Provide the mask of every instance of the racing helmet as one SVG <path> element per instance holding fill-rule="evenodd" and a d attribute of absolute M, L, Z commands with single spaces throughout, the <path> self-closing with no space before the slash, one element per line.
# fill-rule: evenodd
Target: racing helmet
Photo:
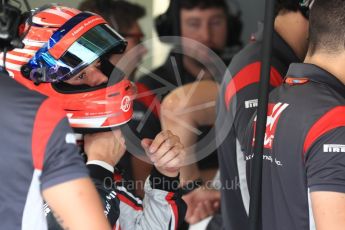
<path fill-rule="evenodd" d="M 7 52 L 5 61 L 7 70 L 10 76 L 30 89 L 35 90 L 49 97 L 57 98 L 66 112 L 71 126 L 77 130 L 107 129 L 124 124 L 131 119 L 133 111 L 132 101 L 135 92 L 132 83 L 125 76 L 122 71 L 113 66 L 107 59 L 109 55 L 123 53 L 127 45 L 125 39 L 109 26 L 103 18 L 96 14 L 89 12 L 82 12 L 76 9 L 54 4 L 50 4 L 34 10 L 25 23 L 25 29 L 27 33 L 23 39 L 25 47 Z M 109 82 L 93 87 L 84 85 L 76 86 L 69 85 L 64 82 L 77 74 L 96 61 L 101 63 L 100 70 L 109 78 Z"/>

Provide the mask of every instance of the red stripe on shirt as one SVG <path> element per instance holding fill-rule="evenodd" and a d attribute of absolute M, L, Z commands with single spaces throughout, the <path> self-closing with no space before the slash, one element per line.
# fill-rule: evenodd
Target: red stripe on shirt
<path fill-rule="evenodd" d="M 342 115 L 345 114 L 345 106 L 339 106 L 332 109 L 322 116 L 311 128 L 306 136 L 304 143 L 303 151 L 303 155 L 305 155 L 307 151 L 317 139 L 326 133 L 336 128 L 343 126 L 345 126 L 345 116 Z"/>
<path fill-rule="evenodd" d="M 42 170 L 43 166 L 44 157 L 47 145 L 50 138 L 55 128 L 60 121 L 66 117 L 65 112 L 61 109 L 57 109 L 57 104 L 56 100 L 49 98 L 43 102 L 37 112 L 35 119 L 33 128 L 32 141 L 32 147 L 33 161 L 35 169 Z"/>
<path fill-rule="evenodd" d="M 231 80 L 227 86 L 224 98 L 227 109 L 228 110 L 229 110 L 229 106 L 232 99 L 236 93 L 237 93 L 244 88 L 252 84 L 257 83 L 260 81 L 260 76 L 261 62 L 255 62 L 253 63 L 248 65 L 235 75 Z M 270 76 L 270 82 L 271 86 L 276 87 L 282 84 L 283 83 L 283 79 L 280 73 L 273 67 L 271 67 Z"/>
<path fill-rule="evenodd" d="M 136 83 L 137 91 L 138 95 L 136 99 L 138 101 L 142 103 L 148 108 L 152 108 L 151 111 L 156 117 L 157 118 L 159 118 L 160 104 L 160 102 L 156 96 L 156 94 L 150 90 L 147 86 L 141 83 Z"/>
<path fill-rule="evenodd" d="M 128 198 L 122 194 L 118 193 L 117 192 L 117 196 L 121 202 L 123 202 L 134 209 L 134 210 L 139 211 L 143 210 L 143 207 L 139 206 L 138 206 Z"/>
<path fill-rule="evenodd" d="M 167 198 L 165 198 L 171 207 L 173 211 L 175 223 L 175 230 L 177 230 L 178 224 L 178 210 L 175 200 L 174 200 L 171 198 L 175 195 L 174 194 L 173 192 L 169 192 L 166 197 Z"/>

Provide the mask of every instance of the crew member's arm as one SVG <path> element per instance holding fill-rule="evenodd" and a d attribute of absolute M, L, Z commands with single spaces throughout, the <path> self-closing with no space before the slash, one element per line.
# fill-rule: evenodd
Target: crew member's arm
<path fill-rule="evenodd" d="M 104 214 L 102 206 L 100 202 L 99 197 L 93 184 L 89 178 L 81 178 L 79 179 L 73 180 L 53 186 L 44 190 L 43 193 L 44 198 L 49 205 L 57 221 L 63 229 L 79 230 L 80 229 L 88 230 L 101 229 L 111 229 Z"/>
<path fill-rule="evenodd" d="M 104 132 L 84 135 L 84 149 L 88 157 L 87 167 L 93 183 L 92 189 L 84 189 L 89 186 L 89 180 L 83 189 L 82 192 L 94 192 L 94 186 L 97 190 L 97 203 L 100 197 L 102 204 L 102 217 L 106 216 L 112 228 L 116 225 L 119 215 L 119 202 L 115 195 L 113 179 L 114 165 L 116 164 L 123 154 L 125 148 L 123 139 L 118 131 L 113 132 Z M 45 212 L 47 217 L 48 227 L 49 230 L 62 230 L 61 222 L 58 216 L 55 218 L 52 213 L 51 207 L 46 205 L 45 208 Z M 64 200 L 58 204 L 60 204 L 68 200 L 63 196 L 60 197 Z M 97 206 L 90 214 L 100 208 Z M 95 203 L 90 197 L 88 202 Z M 74 207 L 82 207 L 81 205 L 77 205 Z"/>
<path fill-rule="evenodd" d="M 331 130 L 322 136 L 310 147 L 305 156 L 307 173 L 308 186 L 310 191 L 311 196 L 312 210 L 317 230 L 326 230 L 330 229 L 335 230 L 340 230 L 344 228 L 345 224 L 345 156 L 344 152 L 345 146 L 345 126 Z"/>
<path fill-rule="evenodd" d="M 192 181 L 200 178 L 201 174 L 196 163 L 198 161 L 197 157 L 190 147 L 196 144 L 198 136 L 197 128 L 201 126 L 210 125 L 214 125 L 216 113 L 215 109 L 217 94 L 218 96 L 218 84 L 213 81 L 201 81 L 189 84 L 179 87 L 171 92 L 164 100 L 161 107 L 161 122 L 163 130 L 170 130 L 178 136 L 179 136 L 183 145 L 190 150 L 187 154 L 186 162 L 185 166 L 180 169 L 180 177 L 182 186 Z"/>
<path fill-rule="evenodd" d="M 326 230 L 330 229 L 335 230 L 340 230 L 344 229 L 345 223 L 345 193 L 333 192 L 324 192 L 318 191 L 320 192 L 312 192 L 311 197 L 315 222 L 316 224 L 317 230 Z"/>

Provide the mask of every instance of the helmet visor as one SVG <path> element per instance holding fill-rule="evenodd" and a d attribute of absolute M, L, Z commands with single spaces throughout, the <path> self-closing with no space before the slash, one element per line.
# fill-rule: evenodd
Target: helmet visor
<path fill-rule="evenodd" d="M 48 48 L 44 50 L 39 51 L 35 58 L 28 63 L 32 68 L 39 72 L 39 74 L 30 74 L 31 80 L 38 82 L 59 82 L 67 80 L 76 75 L 85 68 L 96 60 L 110 54 L 114 54 L 123 53 L 127 45 L 127 42 L 107 24 L 100 24 L 90 29 L 69 46 L 69 48 L 62 54 L 60 58 L 56 60 L 50 52 Z"/>
<path fill-rule="evenodd" d="M 106 24 L 96 26 L 87 32 L 69 47 L 68 49 L 57 62 L 58 65 L 63 68 L 63 71 L 60 71 L 59 81 L 67 80 L 77 74 L 83 69 L 94 62 L 96 60 L 108 54 L 122 53 L 126 46 L 126 42 L 120 37 L 115 33 L 113 33 L 112 29 Z"/>

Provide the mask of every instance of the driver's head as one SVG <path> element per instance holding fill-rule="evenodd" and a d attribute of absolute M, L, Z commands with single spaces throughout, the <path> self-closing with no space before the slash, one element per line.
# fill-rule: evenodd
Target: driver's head
<path fill-rule="evenodd" d="M 27 33 L 23 40 L 25 45 L 24 49 L 14 49 L 6 54 L 6 67 L 10 75 L 14 77 L 17 81 L 30 88 L 48 96 L 57 98 L 65 109 L 73 127 L 100 128 L 117 126 L 128 121 L 132 115 L 132 97 L 133 91 L 132 84 L 127 80 L 123 73 L 109 62 L 109 57 L 114 54 L 120 54 L 124 52 L 127 42 L 99 15 L 89 12 L 82 12 L 76 9 L 52 4 L 35 10 L 33 16 L 26 21 L 25 28 Z"/>

